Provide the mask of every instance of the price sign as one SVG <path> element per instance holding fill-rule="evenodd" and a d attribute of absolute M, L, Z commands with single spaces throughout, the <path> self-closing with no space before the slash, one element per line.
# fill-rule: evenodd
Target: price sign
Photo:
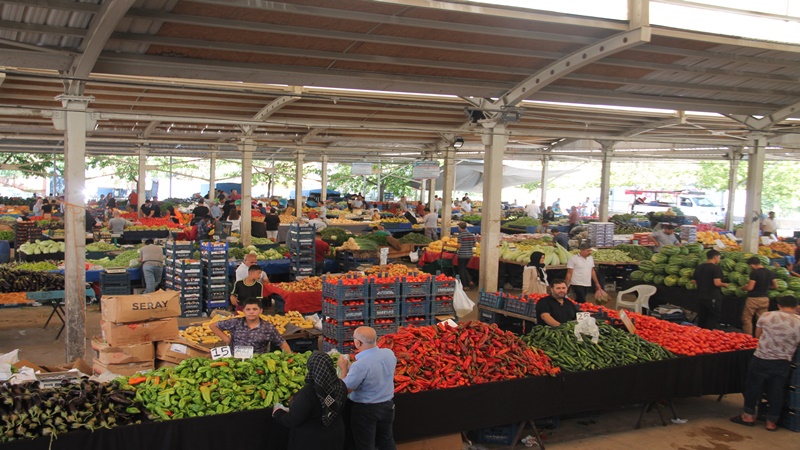
<path fill-rule="evenodd" d="M 211 348 L 211 354 L 212 360 L 223 358 L 230 357 L 232 356 L 231 351 L 229 346 L 223 346 Z"/>
<path fill-rule="evenodd" d="M 370 163 L 351 163 L 351 174 L 354 175 L 364 176 L 368 176 L 373 174 L 373 165 Z"/>
<path fill-rule="evenodd" d="M 438 162 L 432 161 L 416 161 L 412 169 L 412 178 L 416 180 L 434 179 L 439 178 L 440 172 L 440 168 Z"/>
<path fill-rule="evenodd" d="M 589 312 L 578 312 L 577 311 L 576 316 L 577 321 L 579 321 L 587 319 L 591 317 L 591 313 Z"/>
<path fill-rule="evenodd" d="M 253 356 L 253 346 L 236 346 L 234 349 L 234 358 L 241 359 L 251 359 Z"/>
<path fill-rule="evenodd" d="M 629 333 L 634 334 L 636 333 L 636 329 L 632 322 L 630 318 L 625 311 L 625 310 L 620 309 L 619 312 L 619 316 L 625 326 L 629 332 Z"/>

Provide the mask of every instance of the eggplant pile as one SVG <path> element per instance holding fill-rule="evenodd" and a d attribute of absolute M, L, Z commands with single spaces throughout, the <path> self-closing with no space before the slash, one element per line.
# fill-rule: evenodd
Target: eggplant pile
<path fill-rule="evenodd" d="M 18 270 L 2 268 L 0 271 L 0 293 L 41 291 L 64 290 L 64 275 L 56 273 L 40 272 L 24 270 Z"/>
<path fill-rule="evenodd" d="M 92 430 L 139 423 L 150 420 L 148 414 L 142 404 L 134 399 L 136 393 L 131 390 L 121 390 L 118 381 L 102 384 L 84 378 L 80 383 L 72 383 L 66 380 L 62 381 L 61 385 L 51 389 L 40 389 L 38 382 L 15 385 L 4 383 L 0 387 L 0 443 L 9 441 L 55 435 L 79 429 Z"/>

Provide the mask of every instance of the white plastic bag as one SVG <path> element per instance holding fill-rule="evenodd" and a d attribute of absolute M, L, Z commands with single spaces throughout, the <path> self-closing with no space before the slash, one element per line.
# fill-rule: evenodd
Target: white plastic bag
<path fill-rule="evenodd" d="M 467 295 L 464 291 L 461 283 L 459 279 L 456 279 L 456 284 L 454 294 L 454 298 L 453 303 L 456 314 L 456 316 L 460 318 L 464 317 L 471 312 L 474 308 L 475 304 Z"/>
<path fill-rule="evenodd" d="M 411 251 L 409 254 L 410 261 L 413 263 L 417 263 L 419 260 L 419 255 L 417 251 Z"/>
<path fill-rule="evenodd" d="M 599 329 L 596 323 L 596 319 L 592 317 L 587 318 L 579 319 L 577 325 L 575 326 L 574 333 L 578 341 L 579 342 L 583 342 L 583 335 L 591 336 L 591 341 L 596 345 L 599 341 Z"/>

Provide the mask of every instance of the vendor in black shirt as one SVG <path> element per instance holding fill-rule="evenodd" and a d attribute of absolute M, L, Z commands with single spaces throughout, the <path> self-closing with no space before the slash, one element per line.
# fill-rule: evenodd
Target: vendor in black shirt
<path fill-rule="evenodd" d="M 707 262 L 700 265 L 695 269 L 693 277 L 697 284 L 697 297 L 699 301 L 698 324 L 701 328 L 711 329 L 715 329 L 719 328 L 719 322 L 721 315 L 723 297 L 719 288 L 729 286 L 722 281 L 723 275 L 721 268 L 718 265 L 721 258 L 720 252 L 713 250 L 709 250 L 706 254 L 707 258 Z"/>
<path fill-rule="evenodd" d="M 193 216 L 192 223 L 196 223 L 200 218 L 204 217 L 209 216 L 210 212 L 209 208 L 204 204 L 204 200 L 200 199 L 198 202 L 198 206 L 195 207 L 192 212 Z"/>
<path fill-rule="evenodd" d="M 557 327 L 566 322 L 576 320 L 576 311 L 575 304 L 566 298 L 568 288 L 565 280 L 561 279 L 554 279 L 551 284 L 551 295 L 543 298 L 536 304 L 537 322 L 540 325 L 545 325 L 553 327 Z"/>
<path fill-rule="evenodd" d="M 255 263 L 248 268 L 248 275 L 246 279 L 235 281 L 230 297 L 231 304 L 235 307 L 236 311 L 242 311 L 245 307 L 240 300 L 251 298 L 263 298 L 263 286 L 260 282 L 262 272 L 262 268 Z"/>

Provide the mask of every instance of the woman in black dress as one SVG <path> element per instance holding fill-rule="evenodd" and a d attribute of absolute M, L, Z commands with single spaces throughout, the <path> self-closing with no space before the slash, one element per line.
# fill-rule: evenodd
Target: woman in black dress
<path fill-rule="evenodd" d="M 288 410 L 284 409 L 277 405 L 273 410 L 273 417 L 281 424 L 290 429 L 289 450 L 340 450 L 344 448 L 345 429 L 342 413 L 347 396 L 347 388 L 343 381 L 338 378 L 331 357 L 323 352 L 314 351 L 307 362 L 308 373 L 305 380 L 306 385 L 292 397 Z"/>

